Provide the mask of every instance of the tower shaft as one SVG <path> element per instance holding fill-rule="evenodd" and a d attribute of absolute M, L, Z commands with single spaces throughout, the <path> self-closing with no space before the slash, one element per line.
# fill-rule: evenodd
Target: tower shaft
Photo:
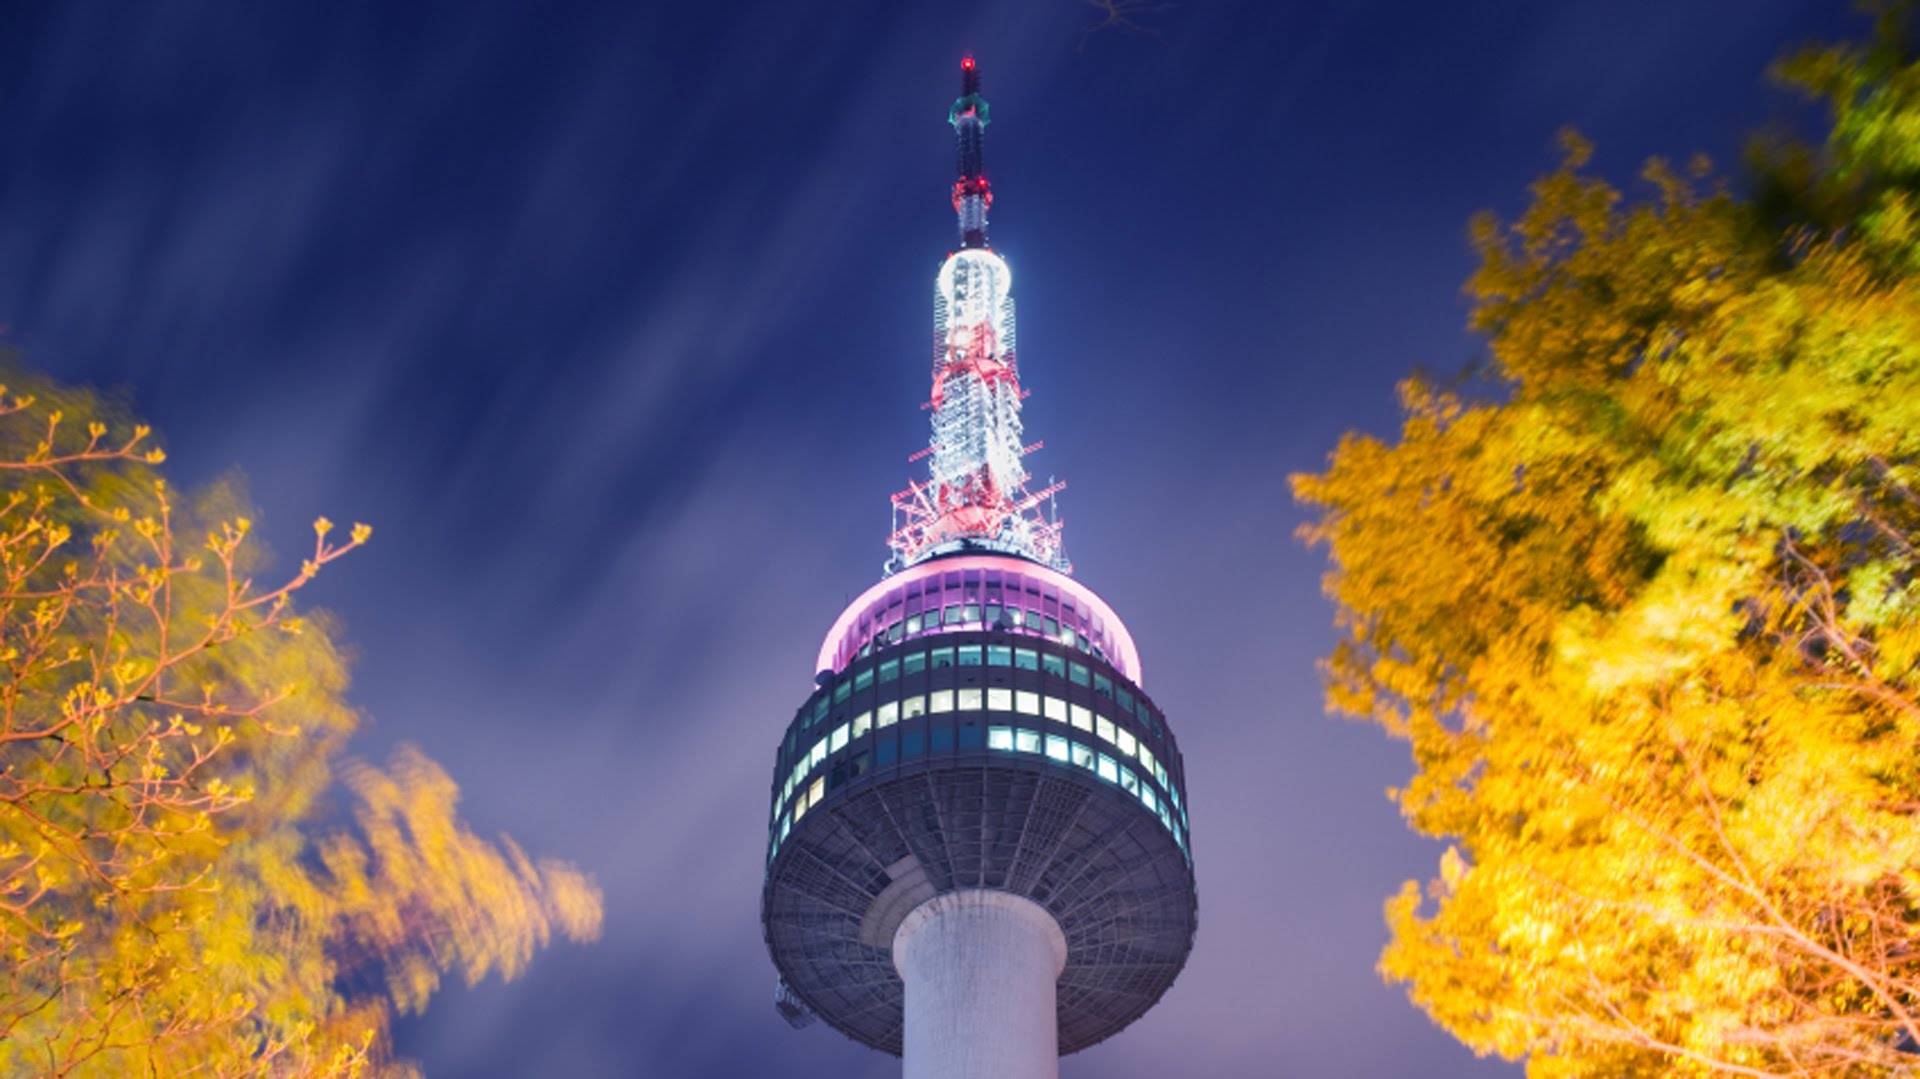
<path fill-rule="evenodd" d="M 1058 1079 L 1056 983 L 1068 957 L 1066 939 L 1051 913 L 1031 900 L 1000 890 L 970 889 L 940 895 L 921 904 L 902 923 L 894 938 L 892 957 L 904 984 L 903 1079 Z"/>

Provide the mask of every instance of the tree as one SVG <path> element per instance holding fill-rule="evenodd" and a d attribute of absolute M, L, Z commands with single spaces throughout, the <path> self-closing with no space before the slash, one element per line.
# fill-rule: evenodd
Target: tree
<path fill-rule="evenodd" d="M 313 550 L 297 572 L 276 585 L 256 583 L 265 566 L 243 502 L 229 486 L 184 499 L 162 482 L 152 434 L 109 403 L 14 369 L 2 372 L 15 391 L 0 390 L 0 910 L 0 1075 L 403 1075 L 413 1070 L 389 1054 L 389 1016 L 422 1007 L 448 969 L 473 982 L 494 969 L 511 978 L 555 930 L 578 941 L 598 935 L 600 893 L 581 872 L 475 836 L 455 817 L 455 785 L 418 751 L 403 748 L 385 770 L 342 760 L 356 717 L 345 699 L 346 667 L 327 619 L 298 613 L 291 600 L 323 568 L 368 540 L 359 524 L 343 542 L 321 518 Z M 326 794 L 338 769 L 352 795 L 354 829 L 323 827 Z"/>
<path fill-rule="evenodd" d="M 1392 936 L 1380 969 L 1475 1051 L 1527 1058 L 1532 1076 L 1913 1074 L 1920 1066 L 1920 383 L 1920 72 L 1900 13 L 1887 13 L 1871 43 L 1805 50 L 1777 70 L 1831 109 L 1824 145 L 1760 142 L 1744 196 L 1697 161 L 1684 172 L 1650 161 L 1647 195 L 1632 200 L 1587 171 L 1587 146 L 1569 135 L 1562 167 L 1539 181 L 1517 221 L 1476 220 L 1472 326 L 1490 341 L 1490 392 L 1475 396 L 1412 379 L 1401 387 L 1406 420 L 1396 442 L 1347 435 L 1322 473 L 1294 477 L 1296 495 L 1316 511 L 1303 535 L 1328 547 L 1340 640 L 1327 661 L 1330 707 L 1375 721 L 1410 741 L 1417 772 L 1396 796 L 1414 829 L 1453 841 L 1426 890 L 1410 883 L 1387 906 Z"/>

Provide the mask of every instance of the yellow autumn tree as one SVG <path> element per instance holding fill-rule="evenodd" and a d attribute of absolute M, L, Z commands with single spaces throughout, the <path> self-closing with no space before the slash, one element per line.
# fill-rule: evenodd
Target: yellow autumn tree
<path fill-rule="evenodd" d="M 1870 43 L 1805 50 L 1778 70 L 1831 109 L 1823 145 L 1760 142 L 1749 182 L 1736 189 L 1698 161 L 1684 171 L 1649 162 L 1644 195 L 1628 196 L 1586 171 L 1587 147 L 1570 135 L 1562 168 L 1539 181 L 1518 220 L 1477 220 L 1472 325 L 1489 339 L 1494 392 L 1473 395 L 1415 380 L 1402 386 L 1406 421 L 1396 440 L 1346 436 L 1323 472 L 1293 480 L 1314 515 L 1304 535 L 1327 548 L 1341 640 L 1326 662 L 1331 707 L 1378 722 L 1410 742 L 1417 772 L 1397 796 L 1412 827 L 1451 842 L 1430 885 L 1409 884 L 1387 907 L 1392 936 L 1381 970 L 1475 1051 L 1528 1059 L 1529 1075 L 1911 1075 L 1920 1072 L 1920 74 L 1901 11 L 1886 13 Z"/>
<path fill-rule="evenodd" d="M 357 718 L 345 699 L 346 665 L 325 619 L 297 613 L 291 600 L 324 567 L 367 541 L 365 525 L 339 540 L 324 518 L 298 572 L 268 580 L 241 498 L 227 488 L 184 499 L 163 483 L 151 432 L 93 394 L 60 387 L 5 362 L 0 397 L 0 956 L 0 1074 L 66 1076 L 409 1075 L 413 1069 L 392 1057 L 386 1034 L 392 1014 L 420 1008 L 448 970 L 472 982 L 495 970 L 511 978 L 555 930 L 575 940 L 597 936 L 601 913 L 598 889 L 570 865 L 529 859 L 510 841 L 478 838 L 456 818 L 454 783 L 418 751 L 401 750 L 384 770 L 341 757 Z M 350 793 L 356 827 L 327 829 L 317 824 L 338 771 Z"/>

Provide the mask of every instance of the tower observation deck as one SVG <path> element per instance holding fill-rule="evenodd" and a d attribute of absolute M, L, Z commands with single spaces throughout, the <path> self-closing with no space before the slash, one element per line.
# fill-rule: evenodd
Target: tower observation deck
<path fill-rule="evenodd" d="M 991 192 L 982 161 L 988 110 L 972 58 L 962 62 L 962 92 L 950 115 L 959 149 L 952 195 L 961 244 L 937 270 L 931 401 L 930 475 L 896 496 L 887 575 L 850 604 L 830 629 L 817 656 L 815 689 L 794 714 L 776 753 L 762 911 L 765 937 L 780 978 L 775 1003 L 796 1026 L 817 1017 L 858 1042 L 904 1056 L 907 1079 L 1057 1076 L 1057 1057 L 1106 1040 L 1146 1012 L 1170 986 L 1190 952 L 1198 917 L 1182 759 L 1164 715 L 1143 690 L 1140 658 L 1126 626 L 1102 599 L 1071 576 L 1050 502 L 1060 485 L 1028 490 L 1021 423 L 1010 270 L 986 242 Z"/>

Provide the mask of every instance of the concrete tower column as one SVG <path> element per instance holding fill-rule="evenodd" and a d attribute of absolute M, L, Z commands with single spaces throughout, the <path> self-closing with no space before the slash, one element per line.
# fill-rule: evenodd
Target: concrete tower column
<path fill-rule="evenodd" d="M 1058 1079 L 1058 1034 L 1055 988 L 1068 954 L 1064 934 L 1050 913 L 1030 899 L 1000 891 L 977 889 L 941 894 L 910 911 L 895 933 L 892 949 L 893 961 L 904 983 L 903 1079 Z"/>

